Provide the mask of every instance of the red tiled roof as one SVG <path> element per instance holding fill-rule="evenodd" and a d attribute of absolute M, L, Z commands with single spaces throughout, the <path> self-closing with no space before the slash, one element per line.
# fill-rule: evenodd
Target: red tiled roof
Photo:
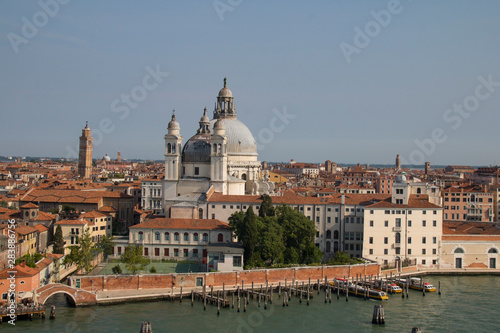
<path fill-rule="evenodd" d="M 442 207 L 436 205 L 429 202 L 427 195 L 419 195 L 418 197 L 415 195 L 410 195 L 407 205 L 399 204 L 393 204 L 391 201 L 391 197 L 389 197 L 385 200 L 375 203 L 366 207 L 367 208 L 419 208 L 438 209 L 442 209 Z"/>
<path fill-rule="evenodd" d="M 106 212 L 113 213 L 117 212 L 117 210 L 111 206 L 103 206 L 97 211 L 102 212 Z"/>
<path fill-rule="evenodd" d="M 443 222 L 443 240 L 451 240 L 456 238 L 460 236 L 465 237 L 460 239 L 466 240 L 467 239 L 471 240 L 471 236 L 498 236 L 500 239 L 500 230 L 498 227 L 500 224 L 496 223 L 488 222 Z"/>
<path fill-rule="evenodd" d="M 62 220 L 57 222 L 56 221 L 55 225 L 84 225 L 89 223 L 88 221 L 82 220 Z"/>
<path fill-rule="evenodd" d="M 20 207 L 20 208 L 33 209 L 39 208 L 40 207 L 36 205 L 30 202 L 31 203 L 28 203 Z"/>
<path fill-rule="evenodd" d="M 121 192 L 98 190 L 76 190 L 64 189 L 60 190 L 50 189 L 35 189 L 25 194 L 21 199 L 21 201 L 42 202 L 59 202 L 82 203 L 99 203 L 104 198 L 132 198 L 132 197 Z"/>
<path fill-rule="evenodd" d="M 136 225 L 129 227 L 136 229 L 149 229 L 153 228 L 160 229 L 187 229 L 204 230 L 225 229 L 230 230 L 229 225 L 219 220 L 215 219 L 188 219 L 166 218 L 155 218 Z"/>
<path fill-rule="evenodd" d="M 97 218 L 106 217 L 108 216 L 98 211 L 90 211 L 92 212 L 88 212 L 81 214 L 79 218 Z"/>
<path fill-rule="evenodd" d="M 44 232 L 48 230 L 49 229 L 42 224 L 38 224 L 38 225 L 33 226 L 33 228 L 37 229 L 38 232 Z"/>
<path fill-rule="evenodd" d="M 15 276 L 16 277 L 27 277 L 36 275 L 39 273 L 39 269 L 33 268 L 26 266 L 24 262 L 21 263 L 15 266 L 14 269 L 9 268 L 3 269 L 5 270 L 0 271 L 0 278 L 6 278 L 10 277 L 10 275 L 9 271 L 16 271 Z"/>

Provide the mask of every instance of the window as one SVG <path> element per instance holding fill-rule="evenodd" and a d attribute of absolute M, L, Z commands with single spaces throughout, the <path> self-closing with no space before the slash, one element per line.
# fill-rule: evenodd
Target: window
<path fill-rule="evenodd" d="M 422 214 L 423 213 L 425 216 L 426 214 L 426 210 L 423 210 Z"/>
<path fill-rule="evenodd" d="M 179 249 L 174 249 L 174 257 L 178 257 L 179 255 Z"/>
<path fill-rule="evenodd" d="M 218 242 L 223 242 L 224 241 L 224 237 L 222 233 L 219 233 L 218 236 Z"/>
<path fill-rule="evenodd" d="M 370 214 L 374 214 L 374 210 L 370 210 Z"/>
<path fill-rule="evenodd" d="M 426 227 L 426 222 L 424 219 L 422 222 L 422 227 Z"/>
<path fill-rule="evenodd" d="M 410 238 L 409 236 L 407 239 L 408 244 L 411 244 L 412 240 L 411 236 Z"/>
<path fill-rule="evenodd" d="M 327 208 L 327 211 L 330 212 L 331 212 L 331 208 Z"/>
<path fill-rule="evenodd" d="M 195 167 L 194 169 L 194 173 L 195 175 L 199 175 L 199 167 Z"/>
<path fill-rule="evenodd" d="M 215 209 L 215 205 L 212 205 L 212 209 Z"/>
<path fill-rule="evenodd" d="M 141 241 L 142 241 L 144 236 L 142 231 L 141 230 L 138 234 L 138 240 Z"/>
<path fill-rule="evenodd" d="M 226 205 L 223 205 L 222 208 L 225 209 L 226 209 Z"/>
<path fill-rule="evenodd" d="M 233 259 L 233 267 L 242 267 L 242 257 L 240 256 L 234 256 Z"/>
<path fill-rule="evenodd" d="M 208 235 L 209 234 L 205 233 L 203 235 L 203 240 L 204 242 L 208 242 Z"/>
<path fill-rule="evenodd" d="M 426 260 L 424 258 L 422 261 L 422 265 L 425 265 L 426 264 Z"/>
<path fill-rule="evenodd" d="M 327 217 L 327 222 L 330 223 L 331 223 L 331 217 Z"/>
<path fill-rule="evenodd" d="M 234 206 L 232 205 L 230 205 L 230 209 L 234 209 Z"/>
<path fill-rule="evenodd" d="M 436 227 L 437 225 L 437 221 L 435 220 L 433 220 L 433 227 Z"/>
<path fill-rule="evenodd" d="M 401 218 L 396 218 L 395 220 L 395 224 L 396 228 L 401 228 Z"/>
<path fill-rule="evenodd" d="M 198 257 L 198 249 L 193 249 L 193 257 Z"/>
<path fill-rule="evenodd" d="M 408 255 L 411 255 L 412 253 L 411 249 L 408 249 Z"/>
<path fill-rule="evenodd" d="M 168 257 L 169 255 L 169 249 L 168 248 L 164 248 L 164 256 Z"/>
<path fill-rule="evenodd" d="M 160 254 L 160 249 L 159 248 L 155 248 L 154 250 L 155 256 L 159 256 Z"/>
<path fill-rule="evenodd" d="M 425 255 L 426 253 L 426 249 L 422 249 L 422 255 Z"/>
<path fill-rule="evenodd" d="M 175 241 L 179 241 L 180 239 L 179 234 L 180 233 L 176 232 L 174 234 L 174 239 Z"/>
<path fill-rule="evenodd" d="M 390 210 L 385 210 L 385 214 L 390 214 Z"/>
<path fill-rule="evenodd" d="M 387 255 L 388 255 L 388 249 L 384 249 L 384 254 Z"/>
<path fill-rule="evenodd" d="M 170 239 L 170 237 L 169 232 L 165 232 L 164 235 L 164 240 L 169 241 Z"/>
<path fill-rule="evenodd" d="M 422 237 L 422 244 L 426 244 L 426 237 Z"/>
<path fill-rule="evenodd" d="M 387 227 L 388 227 L 388 223 L 389 224 L 387 219 L 384 223 L 384 226 Z"/>
<path fill-rule="evenodd" d="M 373 255 L 373 249 L 369 249 L 369 254 L 372 255 Z"/>
<path fill-rule="evenodd" d="M 198 233 L 194 233 L 193 236 L 193 241 L 199 241 L 199 237 Z"/>
<path fill-rule="evenodd" d="M 327 230 L 326 234 L 326 238 L 328 239 L 332 239 L 331 238 L 332 235 L 331 230 Z"/>
<path fill-rule="evenodd" d="M 188 257 L 188 251 L 189 253 L 188 249 L 184 249 L 183 251 L 184 253 L 184 257 Z"/>
<path fill-rule="evenodd" d="M 437 254 L 437 249 L 433 248 L 432 250 L 432 254 L 434 255 Z"/>
<path fill-rule="evenodd" d="M 433 212 L 434 215 L 437 215 L 437 211 L 435 209 Z"/>
<path fill-rule="evenodd" d="M 433 244 L 436 244 L 437 242 L 437 237 L 433 237 Z"/>
<path fill-rule="evenodd" d="M 146 246 L 146 248 L 144 248 L 144 256 L 148 256 L 149 254 L 149 250 Z"/>
<path fill-rule="evenodd" d="M 369 244 L 373 244 L 373 237 L 369 237 Z"/>
<path fill-rule="evenodd" d="M 370 227 L 373 227 L 374 225 L 374 221 L 372 220 L 370 220 Z"/>
<path fill-rule="evenodd" d="M 212 219 L 215 219 L 215 214 L 212 214 Z"/>
<path fill-rule="evenodd" d="M 388 244 L 388 237 L 384 237 L 384 244 Z"/>
<path fill-rule="evenodd" d="M 410 220 L 408 220 L 408 227 L 411 227 L 412 225 L 412 221 Z"/>
<path fill-rule="evenodd" d="M 320 219 L 318 215 L 316 218 L 316 222 L 319 223 L 320 221 Z"/>
<path fill-rule="evenodd" d="M 156 231 L 158 232 L 155 232 L 155 240 L 158 240 L 159 242 L 160 238 L 160 232 Z"/>
<path fill-rule="evenodd" d="M 196 277 L 196 286 L 198 287 L 202 287 L 203 285 L 203 277 Z"/>

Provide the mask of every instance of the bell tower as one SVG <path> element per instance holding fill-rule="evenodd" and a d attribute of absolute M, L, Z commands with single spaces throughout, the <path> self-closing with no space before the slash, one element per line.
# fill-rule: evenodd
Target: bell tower
<path fill-rule="evenodd" d="M 164 138 L 165 140 L 165 166 L 164 189 L 165 198 L 176 196 L 177 188 L 177 184 L 181 174 L 181 162 L 182 135 L 180 135 L 180 128 L 179 124 L 176 120 L 175 111 L 173 111 L 172 118 L 168 125 L 168 131 Z"/>
<path fill-rule="evenodd" d="M 214 125 L 214 132 L 211 136 L 211 180 L 216 192 L 220 192 L 223 194 L 227 194 L 227 183 L 228 177 L 227 166 L 228 162 L 227 151 L 227 141 L 228 139 L 226 135 L 224 120 L 219 118 Z"/>
<path fill-rule="evenodd" d="M 79 176 L 83 179 L 90 179 L 92 172 L 92 159 L 93 143 L 93 139 L 91 136 L 91 131 L 88 125 L 87 121 L 84 129 L 82 129 L 82 135 L 80 138 L 79 150 L 78 171 Z"/>

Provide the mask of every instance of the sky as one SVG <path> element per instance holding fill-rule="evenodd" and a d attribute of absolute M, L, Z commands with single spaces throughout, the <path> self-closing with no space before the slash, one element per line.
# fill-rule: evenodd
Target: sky
<path fill-rule="evenodd" d="M 165 134 L 174 108 L 185 141 L 195 133 L 205 106 L 211 117 L 216 97 L 225 77 L 232 92 L 239 119 L 251 130 L 257 142 L 260 161 L 288 161 L 389 164 L 400 154 L 403 164 L 435 164 L 500 165 L 499 129 L 500 117 L 500 1 L 438 1 L 294 1 L 233 0 L 183 1 L 95 1 L 41 0 L 37 1 L 0 1 L 0 156 L 31 156 L 76 157 L 81 130 L 87 120 L 94 136 L 94 158 L 100 158 L 107 153 L 114 159 L 120 150 L 123 158 L 163 160 Z"/>

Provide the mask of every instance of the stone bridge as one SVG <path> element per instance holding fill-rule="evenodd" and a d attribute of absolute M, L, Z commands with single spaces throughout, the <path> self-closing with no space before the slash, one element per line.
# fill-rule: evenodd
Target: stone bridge
<path fill-rule="evenodd" d="M 36 290 L 37 298 L 37 303 L 44 304 L 47 299 L 51 296 L 60 293 L 64 293 L 70 297 L 75 306 L 88 306 L 96 304 L 96 295 L 90 292 L 86 291 L 82 289 L 76 288 L 63 284 L 57 283 L 53 283 L 42 287 Z"/>

